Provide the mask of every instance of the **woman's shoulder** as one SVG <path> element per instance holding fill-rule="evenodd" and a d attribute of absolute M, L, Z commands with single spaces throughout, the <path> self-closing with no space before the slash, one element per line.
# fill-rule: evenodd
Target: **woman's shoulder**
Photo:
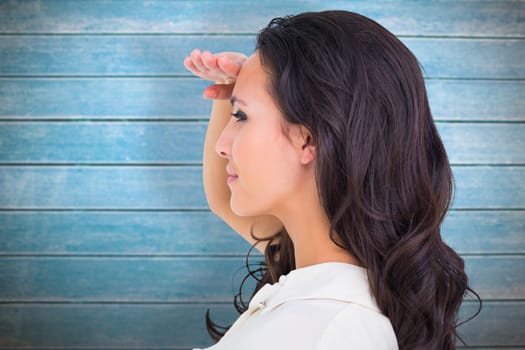
<path fill-rule="evenodd" d="M 352 303 L 348 303 L 327 325 L 318 343 L 316 350 L 335 350 L 352 348 L 359 349 L 390 350 L 398 350 L 397 340 L 391 324 L 388 318 L 376 310 L 371 309 L 359 304 Z"/>

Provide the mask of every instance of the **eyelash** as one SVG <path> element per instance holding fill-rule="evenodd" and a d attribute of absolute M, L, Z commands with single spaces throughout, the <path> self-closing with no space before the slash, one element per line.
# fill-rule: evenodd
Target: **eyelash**
<path fill-rule="evenodd" d="M 237 122 L 245 121 L 247 118 L 246 114 L 240 110 L 234 113 L 231 113 L 231 117 L 232 116 L 237 119 Z"/>

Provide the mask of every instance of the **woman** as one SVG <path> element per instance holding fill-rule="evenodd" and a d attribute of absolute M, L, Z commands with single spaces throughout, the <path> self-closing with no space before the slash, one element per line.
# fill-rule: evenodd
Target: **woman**
<path fill-rule="evenodd" d="M 359 349 L 455 349 L 458 310 L 465 292 L 469 289 L 462 259 L 441 240 L 440 227 L 451 200 L 452 176 L 445 150 L 433 122 L 419 65 L 412 53 L 392 34 L 375 22 L 358 14 L 342 11 L 327 11 L 274 19 L 258 35 L 255 53 L 249 57 L 233 53 L 213 54 L 196 50 L 185 60 L 185 66 L 197 76 L 217 82 L 205 90 L 204 96 L 214 99 L 205 145 L 203 165 L 205 191 L 211 210 L 265 254 L 266 268 L 247 309 L 223 336 L 208 318 L 208 328 L 220 341 L 209 349 L 314 349 L 318 350 Z"/>

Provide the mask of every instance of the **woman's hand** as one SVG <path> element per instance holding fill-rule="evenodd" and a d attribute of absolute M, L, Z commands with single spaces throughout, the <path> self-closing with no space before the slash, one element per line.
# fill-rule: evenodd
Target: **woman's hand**
<path fill-rule="evenodd" d="M 208 86 L 203 93 L 203 97 L 211 99 L 230 99 L 233 88 L 235 82 L 242 66 L 247 57 L 244 54 L 232 52 L 225 52 L 214 54 L 208 51 L 202 51 L 195 49 L 190 56 L 186 57 L 183 65 L 195 75 L 206 80 L 214 81 L 215 84 Z"/>

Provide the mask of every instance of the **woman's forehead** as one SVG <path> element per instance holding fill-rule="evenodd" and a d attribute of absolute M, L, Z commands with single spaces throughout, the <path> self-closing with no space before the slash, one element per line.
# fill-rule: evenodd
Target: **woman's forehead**
<path fill-rule="evenodd" d="M 245 62 L 242 67 L 233 92 L 233 96 L 235 97 L 232 102 L 242 100 L 245 104 L 249 104 L 252 99 L 263 100 L 270 98 L 267 89 L 268 75 L 262 66 L 258 54 L 254 52 Z"/>

